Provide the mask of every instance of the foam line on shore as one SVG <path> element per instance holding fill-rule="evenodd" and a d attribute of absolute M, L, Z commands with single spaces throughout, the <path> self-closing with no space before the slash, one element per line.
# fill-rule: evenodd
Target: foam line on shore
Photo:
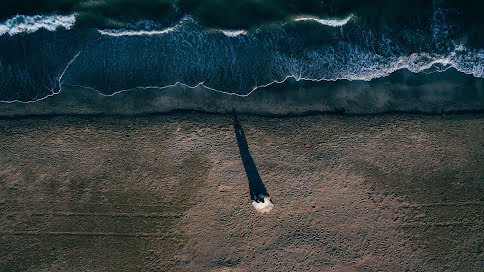
<path fill-rule="evenodd" d="M 28 101 L 13 100 L 11 101 L 0 101 L 0 103 L 4 103 L 8 104 L 15 103 L 19 103 L 26 104 L 33 103 L 41 101 L 58 94 L 61 92 L 62 86 L 62 79 L 64 75 L 68 69 L 75 61 L 78 57 L 80 55 L 81 51 L 79 51 L 79 52 L 75 54 L 73 58 L 70 60 L 62 71 L 62 72 L 58 77 L 58 87 L 59 87 L 57 91 L 53 89 L 49 89 L 51 93 L 43 97 L 34 100 Z"/>

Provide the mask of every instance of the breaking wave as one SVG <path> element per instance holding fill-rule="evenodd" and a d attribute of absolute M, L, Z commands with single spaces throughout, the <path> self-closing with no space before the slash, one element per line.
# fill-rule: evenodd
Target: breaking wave
<path fill-rule="evenodd" d="M 172 27 L 161 30 L 98 30 L 98 31 L 101 35 L 105 35 L 114 37 L 129 36 L 139 36 L 148 35 L 146 36 L 155 35 L 159 35 L 169 33 L 175 31 L 175 28 Z"/>
<path fill-rule="evenodd" d="M 60 28 L 64 28 L 68 30 L 75 25 L 76 21 L 75 15 L 58 15 L 46 16 L 40 15 L 30 16 L 18 15 L 0 24 L 0 36 L 7 34 L 11 36 L 23 33 L 27 33 L 27 34 L 35 32 L 41 29 L 45 29 L 49 31 L 54 31 Z"/>
<path fill-rule="evenodd" d="M 221 32 L 225 35 L 229 37 L 236 37 L 242 35 L 248 35 L 248 31 L 244 30 L 221 30 Z"/>
<path fill-rule="evenodd" d="M 313 21 L 323 25 L 334 27 L 338 27 L 343 26 L 349 22 L 353 17 L 353 15 L 352 14 L 347 17 L 343 19 L 324 19 L 312 17 L 303 16 L 297 17 L 293 20 L 297 22 L 300 21 Z"/>
<path fill-rule="evenodd" d="M 99 34 L 113 37 L 134 36 L 146 36 L 161 35 L 173 32 L 178 30 L 188 21 L 194 21 L 190 16 L 185 16 L 176 25 L 169 27 L 164 27 L 152 21 L 146 20 L 142 20 L 134 24 L 127 24 L 126 28 L 116 29 L 110 29 L 98 30 Z"/>

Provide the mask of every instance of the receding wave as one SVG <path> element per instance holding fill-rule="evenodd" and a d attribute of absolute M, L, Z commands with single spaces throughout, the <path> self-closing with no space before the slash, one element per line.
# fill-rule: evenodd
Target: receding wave
<path fill-rule="evenodd" d="M 24 33 L 32 33 L 37 31 L 40 29 L 45 29 L 49 31 L 54 31 L 59 28 L 64 28 L 68 30 L 76 23 L 75 15 L 54 15 L 48 16 L 40 15 L 30 16 L 18 15 L 0 24 L 0 36 L 7 34 L 12 36 L 17 34 Z"/>

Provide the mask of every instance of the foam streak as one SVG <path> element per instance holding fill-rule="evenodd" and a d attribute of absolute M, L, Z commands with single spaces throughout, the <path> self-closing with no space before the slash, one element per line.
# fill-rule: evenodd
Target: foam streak
<path fill-rule="evenodd" d="M 305 17 L 303 16 L 295 18 L 294 21 L 298 22 L 301 21 L 313 21 L 319 23 L 323 25 L 334 27 L 339 27 L 344 25 L 348 23 L 353 17 L 353 15 L 352 14 L 347 17 L 343 19 L 323 19 L 312 17 Z"/>
<path fill-rule="evenodd" d="M 162 30 L 152 30 L 154 31 L 141 30 L 135 31 L 137 30 L 124 30 L 120 31 L 116 30 L 98 30 L 98 32 L 102 35 L 106 35 L 115 37 L 128 36 L 141 36 L 148 35 L 146 36 L 157 35 L 161 35 L 175 31 L 177 29 L 174 27 L 170 27 Z"/>

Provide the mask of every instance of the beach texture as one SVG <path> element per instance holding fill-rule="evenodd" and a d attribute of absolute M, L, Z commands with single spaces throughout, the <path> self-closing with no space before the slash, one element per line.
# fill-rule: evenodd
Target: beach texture
<path fill-rule="evenodd" d="M 138 116 L 55 116 L 7 118 L 0 119 L 0 271 L 328 271 L 483 271 L 484 151 L 484 119 L 482 114 L 437 115 L 393 114 L 358 116 L 319 115 L 277 118 L 239 115 L 250 153 L 259 174 L 274 204 L 273 210 L 266 214 L 258 213 L 251 205 L 248 180 L 239 152 L 232 116 L 196 113 L 177 113 L 162 115 Z"/>

